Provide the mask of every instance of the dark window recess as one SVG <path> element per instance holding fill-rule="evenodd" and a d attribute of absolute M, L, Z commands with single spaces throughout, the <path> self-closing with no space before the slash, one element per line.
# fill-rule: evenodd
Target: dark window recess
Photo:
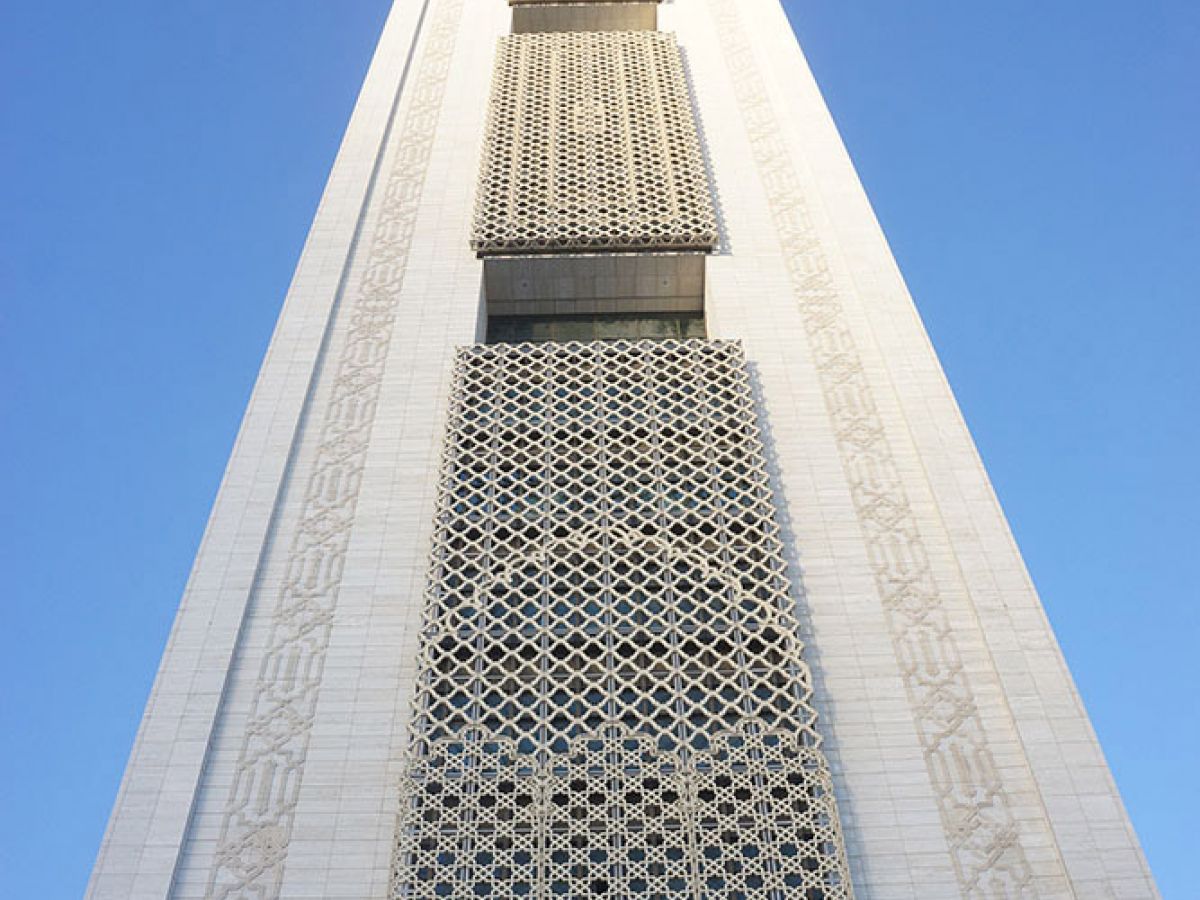
<path fill-rule="evenodd" d="M 703 312 L 663 313 L 545 316 L 491 316 L 488 321 L 487 343 L 555 342 L 612 340 L 623 339 L 665 339 L 706 338 Z"/>

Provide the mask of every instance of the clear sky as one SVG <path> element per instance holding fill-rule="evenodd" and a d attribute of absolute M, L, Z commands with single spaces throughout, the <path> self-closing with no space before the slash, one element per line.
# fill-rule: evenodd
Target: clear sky
<path fill-rule="evenodd" d="M 126 0 L 0 4 L 0 564 L 0 896 L 67 899 L 81 894 L 192 558 L 277 311 L 388 5 L 386 0 Z M 1200 7 L 1194 0 L 954 2 L 922 0 L 790 0 L 788 8 L 928 326 L 1040 590 L 1166 898 L 1195 898 L 1196 809 L 1200 807 L 1200 656 L 1197 347 L 1200 343 Z"/>

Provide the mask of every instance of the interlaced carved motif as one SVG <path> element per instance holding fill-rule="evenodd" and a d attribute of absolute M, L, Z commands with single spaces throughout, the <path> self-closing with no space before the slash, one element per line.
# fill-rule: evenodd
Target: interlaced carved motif
<path fill-rule="evenodd" d="M 759 175 L 765 188 L 819 374 L 825 399 L 894 640 L 897 658 L 911 701 L 932 784 L 938 797 L 942 821 L 964 897 L 978 900 L 1035 897 L 1031 870 L 1020 842 L 1017 823 L 992 755 L 958 646 L 867 375 L 811 219 L 802 188 L 741 21 L 735 0 L 709 0 Z"/>
<path fill-rule="evenodd" d="M 396 129 L 395 162 L 381 190 L 381 213 L 370 244 L 361 288 L 347 311 L 349 323 L 320 431 L 320 440 L 273 619 L 223 820 L 206 897 L 272 900 L 279 895 L 328 642 L 384 368 L 426 172 L 461 13 L 462 0 L 435 0 L 425 47 L 403 118 Z"/>
<path fill-rule="evenodd" d="M 790 586 L 741 348 L 734 342 L 664 340 L 472 346 L 458 351 L 442 468 L 396 863 L 394 897 L 659 897 L 835 900 L 852 897 L 832 788 L 817 732 Z"/>
<path fill-rule="evenodd" d="M 501 39 L 497 53 L 471 245 L 478 254 L 548 253 L 599 250 L 711 250 L 716 240 L 716 221 L 681 56 L 672 35 L 650 31 L 518 33 Z"/>

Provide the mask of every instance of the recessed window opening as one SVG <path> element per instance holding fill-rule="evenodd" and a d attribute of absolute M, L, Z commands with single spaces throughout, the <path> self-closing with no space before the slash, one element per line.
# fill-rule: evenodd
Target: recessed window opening
<path fill-rule="evenodd" d="M 542 316 L 492 316 L 488 318 L 487 343 L 563 342 L 576 341 L 584 342 L 610 340 L 706 338 L 705 315 L 701 312 L 676 312 L 672 313 L 644 313 Z"/>

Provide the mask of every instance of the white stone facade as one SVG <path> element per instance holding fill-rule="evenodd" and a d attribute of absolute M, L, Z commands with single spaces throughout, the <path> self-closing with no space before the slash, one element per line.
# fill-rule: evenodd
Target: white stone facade
<path fill-rule="evenodd" d="M 1140 900 L 1158 895 L 1087 717 L 928 339 L 777 0 L 676 0 L 658 6 L 658 28 L 676 33 L 688 70 L 719 221 L 719 250 L 707 260 L 704 289 L 709 338 L 741 340 L 755 384 L 789 563 L 804 591 L 798 613 L 858 900 L 1019 897 Z M 455 349 L 483 338 L 482 264 L 468 246 L 496 40 L 510 30 L 512 12 L 501 0 L 399 0 L 391 14 L 268 352 L 158 675 L 89 888 L 92 900 L 188 898 L 381 898 L 388 897 L 442 441 Z"/>

